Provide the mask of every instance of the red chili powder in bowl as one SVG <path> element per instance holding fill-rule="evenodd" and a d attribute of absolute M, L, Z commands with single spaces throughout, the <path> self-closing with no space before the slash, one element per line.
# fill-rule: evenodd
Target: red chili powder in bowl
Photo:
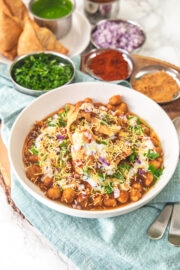
<path fill-rule="evenodd" d="M 106 81 L 115 81 L 122 80 L 128 78 L 129 72 L 128 65 L 127 61 L 123 58 L 123 54 L 120 52 L 113 50 L 107 50 L 98 54 L 93 58 L 88 66 L 88 68 L 92 70 L 94 74 L 95 75 Z"/>

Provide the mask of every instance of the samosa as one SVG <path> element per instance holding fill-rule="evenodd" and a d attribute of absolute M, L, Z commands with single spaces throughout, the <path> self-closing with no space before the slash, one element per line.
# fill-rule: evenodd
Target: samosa
<path fill-rule="evenodd" d="M 18 56 L 20 56 L 29 53 L 39 51 L 44 51 L 46 50 L 51 51 L 55 51 L 63 54 L 67 54 L 68 53 L 68 49 L 63 46 L 56 38 L 54 34 L 48 29 L 47 28 L 38 26 L 37 24 L 28 17 L 25 20 L 25 22 L 24 29 L 20 36 L 18 41 L 17 52 Z"/>
<path fill-rule="evenodd" d="M 23 30 L 24 19 L 29 16 L 28 13 L 27 9 L 23 3 L 19 0 L 0 0 L 0 53 L 1 53 L 10 59 L 13 60 L 17 53 L 17 44 L 19 37 Z"/>

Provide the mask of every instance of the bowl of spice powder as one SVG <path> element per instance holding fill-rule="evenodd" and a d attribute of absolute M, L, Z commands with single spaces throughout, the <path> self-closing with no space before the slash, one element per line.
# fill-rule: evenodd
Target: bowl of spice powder
<path fill-rule="evenodd" d="M 85 69 L 87 73 L 93 77 L 99 80 L 107 81 L 112 82 L 120 82 L 120 81 L 128 79 L 131 75 L 134 69 L 135 65 L 133 58 L 131 57 L 129 53 L 121 49 L 93 49 L 88 55 L 86 59 L 85 65 Z"/>
<path fill-rule="evenodd" d="M 166 104 L 178 99 L 180 96 L 180 73 L 176 71 L 177 70 L 165 66 L 157 65 L 149 65 L 151 66 L 146 66 L 142 68 L 136 72 L 132 74 L 130 82 L 132 86 L 132 88 L 146 95 L 155 101 L 160 104 Z"/>

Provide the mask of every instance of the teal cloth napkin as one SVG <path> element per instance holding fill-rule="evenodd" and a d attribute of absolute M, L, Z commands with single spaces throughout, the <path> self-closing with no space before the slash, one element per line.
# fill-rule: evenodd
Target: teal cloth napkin
<path fill-rule="evenodd" d="M 45 206 L 32 197 L 21 185 L 12 172 L 12 198 L 17 206 L 31 223 L 35 227 L 52 243 L 56 246 L 59 251 L 65 255 L 82 270 L 153 270 L 175 270 L 180 269 L 180 249 L 174 247 L 169 244 L 167 240 L 167 231 L 162 240 L 156 241 L 149 240 L 146 233 L 149 226 L 162 208 L 166 202 L 173 202 L 180 201 L 180 166 L 179 164 L 174 175 L 164 190 L 150 203 L 143 207 L 131 213 L 119 217 L 100 219 L 85 219 L 73 217 L 59 213 Z M 0 64 L 0 117 L 3 123 L 2 130 L 3 139 L 7 146 L 10 132 L 13 123 L 21 110 L 29 104 L 35 98 L 30 96 L 22 94 L 14 90 L 8 76 L 8 66 L 4 64 Z M 92 81 L 92 78 L 78 71 L 76 75 L 75 82 L 84 81 Z M 79 57 L 73 59 L 79 69 Z"/>

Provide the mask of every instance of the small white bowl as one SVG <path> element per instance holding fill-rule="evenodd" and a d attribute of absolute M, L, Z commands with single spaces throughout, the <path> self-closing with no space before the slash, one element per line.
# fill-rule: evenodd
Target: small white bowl
<path fill-rule="evenodd" d="M 123 86 L 100 82 L 88 82 L 84 83 L 80 83 L 64 86 L 59 89 L 51 91 L 39 97 L 23 110 L 15 122 L 12 129 L 9 144 L 9 156 L 12 168 L 23 187 L 33 196 L 48 207 L 60 212 L 74 216 L 86 218 L 101 218 L 117 216 L 130 212 L 144 205 L 154 198 L 167 184 L 170 180 L 174 172 L 177 165 L 179 154 L 179 145 L 177 133 L 173 124 L 169 117 L 161 107 L 153 101 L 144 95 L 136 91 Z M 144 119 L 155 131 L 161 140 L 164 153 L 164 164 L 165 168 L 163 174 L 154 187 L 137 202 L 126 205 L 126 206 L 110 210 L 100 211 L 95 211 L 79 210 L 68 207 L 64 205 L 48 199 L 26 176 L 22 159 L 22 150 L 25 138 L 36 120 L 41 120 L 46 116 L 62 107 L 66 103 L 74 103 L 87 97 L 93 98 L 97 102 L 107 103 L 110 96 L 120 94 L 128 105 L 130 110 Z"/>

